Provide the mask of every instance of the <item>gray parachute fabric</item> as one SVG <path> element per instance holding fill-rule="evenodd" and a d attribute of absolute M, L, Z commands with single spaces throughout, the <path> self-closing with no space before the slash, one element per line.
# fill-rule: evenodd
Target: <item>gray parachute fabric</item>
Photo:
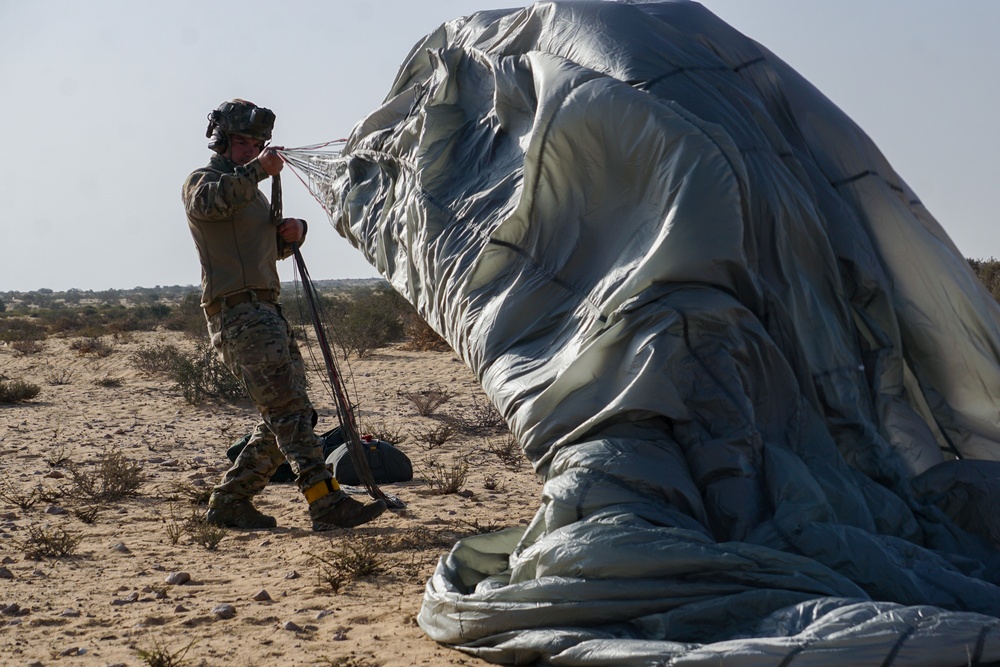
<path fill-rule="evenodd" d="M 461 540 L 427 583 L 419 624 L 433 638 L 497 663 L 573 665 L 971 665 L 1000 663 L 1000 310 L 937 222 L 856 125 L 786 64 L 691 1 L 651 3 L 561 2 L 479 13 L 447 23 L 413 47 L 383 106 L 358 124 L 339 158 L 290 153 L 336 226 L 456 349 L 501 411 L 546 486 L 531 526 Z"/>

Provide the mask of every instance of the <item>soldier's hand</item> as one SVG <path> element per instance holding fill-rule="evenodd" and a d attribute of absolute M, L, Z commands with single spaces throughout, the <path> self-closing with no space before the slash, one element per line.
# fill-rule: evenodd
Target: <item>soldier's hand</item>
<path fill-rule="evenodd" d="M 304 235 L 304 220 L 293 218 L 284 218 L 283 222 L 277 228 L 278 232 L 286 243 L 299 243 L 302 239 Z"/>
<path fill-rule="evenodd" d="M 270 146 L 263 150 L 257 159 L 260 164 L 268 175 L 273 176 L 277 174 L 282 170 L 284 163 L 277 151 L 282 149 L 283 147 Z"/>

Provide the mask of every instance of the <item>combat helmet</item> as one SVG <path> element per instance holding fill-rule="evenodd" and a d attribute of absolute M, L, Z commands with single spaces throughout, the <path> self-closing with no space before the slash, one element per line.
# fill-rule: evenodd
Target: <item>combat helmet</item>
<path fill-rule="evenodd" d="M 270 141 L 276 115 L 269 109 L 260 107 L 249 101 L 237 98 L 223 103 L 208 115 L 209 124 L 205 134 L 210 140 L 208 147 L 221 154 L 229 149 L 229 134 L 237 134 L 265 141 Z"/>

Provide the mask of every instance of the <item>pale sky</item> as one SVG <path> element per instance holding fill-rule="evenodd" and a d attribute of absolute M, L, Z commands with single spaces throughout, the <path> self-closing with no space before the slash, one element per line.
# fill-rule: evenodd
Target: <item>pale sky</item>
<path fill-rule="evenodd" d="M 222 101 L 241 96 L 273 109 L 278 119 L 273 143 L 294 147 L 346 137 L 355 123 L 379 105 L 411 46 L 444 21 L 482 9 L 529 4 L 488 0 L 245 1 L 241 2 L 106 0 L 0 0 L 0 124 L 5 134 L 0 162 L 0 232 L 3 240 L 0 291 L 130 288 L 199 283 L 199 265 L 180 202 L 180 187 L 187 173 L 207 162 L 206 115 Z M 993 0 L 706 0 L 701 4 L 787 61 L 851 116 L 870 136 L 968 257 L 1000 257 L 1000 227 L 995 199 L 1000 181 L 1000 91 L 996 73 L 1000 58 L 1000 2 Z M 374 277 L 377 273 L 332 228 L 322 209 L 290 174 L 284 180 L 285 214 L 310 220 L 310 236 L 303 252 L 313 279 Z M 291 279 L 291 265 L 281 267 L 283 280 Z"/>

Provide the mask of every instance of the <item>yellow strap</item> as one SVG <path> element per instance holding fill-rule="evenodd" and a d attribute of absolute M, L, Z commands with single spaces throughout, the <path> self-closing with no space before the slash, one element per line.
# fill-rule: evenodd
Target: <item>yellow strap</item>
<path fill-rule="evenodd" d="M 340 490 L 339 482 L 334 478 L 325 480 L 316 484 L 309 488 L 304 490 L 304 495 L 308 503 L 312 503 L 321 498 L 329 494 Z"/>

